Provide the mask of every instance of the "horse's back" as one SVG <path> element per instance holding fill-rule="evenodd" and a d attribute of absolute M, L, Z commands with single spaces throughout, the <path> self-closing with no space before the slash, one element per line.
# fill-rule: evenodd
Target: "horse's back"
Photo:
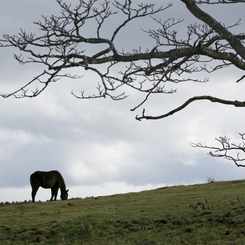
<path fill-rule="evenodd" d="M 32 186 L 36 186 L 36 185 L 40 186 L 44 188 L 50 188 L 54 186 L 56 183 L 59 187 L 60 185 L 60 184 L 64 182 L 63 178 L 59 172 L 55 170 L 53 170 L 48 172 L 42 171 L 37 171 L 32 174 L 31 174 L 30 178 L 30 182 Z"/>

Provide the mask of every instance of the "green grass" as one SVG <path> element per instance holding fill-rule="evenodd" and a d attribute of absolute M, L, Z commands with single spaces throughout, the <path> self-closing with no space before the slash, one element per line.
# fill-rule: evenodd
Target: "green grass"
<path fill-rule="evenodd" d="M 64 201 L 14 204 L 0 206 L 0 244 L 100 244 L 136 244 L 140 245 L 171 244 L 176 245 L 181 244 L 245 244 L 245 180 L 226 182 L 219 182 L 197 185 L 168 187 L 137 193 L 120 194 L 111 196 L 104 196 L 96 198 L 75 199 Z"/>

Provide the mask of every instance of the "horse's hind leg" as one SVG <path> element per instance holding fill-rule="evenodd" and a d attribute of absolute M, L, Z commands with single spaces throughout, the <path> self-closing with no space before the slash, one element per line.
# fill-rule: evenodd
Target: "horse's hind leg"
<path fill-rule="evenodd" d="M 40 187 L 35 188 L 37 187 L 33 188 L 32 186 L 32 194 L 31 192 L 32 197 L 32 201 L 34 204 L 35 200 L 35 196 L 39 188 Z"/>

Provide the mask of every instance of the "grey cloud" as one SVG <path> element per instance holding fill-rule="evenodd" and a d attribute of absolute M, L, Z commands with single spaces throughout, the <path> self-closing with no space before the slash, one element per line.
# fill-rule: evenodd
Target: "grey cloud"
<path fill-rule="evenodd" d="M 164 185 L 174 185 L 206 182 L 208 176 L 214 176 L 218 180 L 226 180 L 243 178 L 243 169 L 236 168 L 232 163 L 219 160 L 208 157 L 205 151 L 194 149 L 189 146 L 190 141 L 196 142 L 201 141 L 215 143 L 214 138 L 220 135 L 228 134 L 232 137 L 237 137 L 237 132 L 242 132 L 244 123 L 242 115 L 243 109 L 239 108 L 226 107 L 205 102 L 195 103 L 191 105 L 184 111 L 160 121 L 145 121 L 139 122 L 134 119 L 135 115 L 141 113 L 141 109 L 131 112 L 131 108 L 141 101 L 143 96 L 129 90 L 130 97 L 123 101 L 116 102 L 109 99 L 80 101 L 74 98 L 70 93 L 72 89 L 78 93 L 88 81 L 87 89 L 91 89 L 90 81 L 97 80 L 90 74 L 86 74 L 85 80 L 69 81 L 60 81 L 51 85 L 46 92 L 37 98 L 18 100 L 14 99 L 0 100 L 0 186 L 3 190 L 0 201 L 10 200 L 5 190 L 12 187 L 19 188 L 24 192 L 29 184 L 29 175 L 36 170 L 44 170 L 57 169 L 64 175 L 67 185 L 73 187 L 74 191 L 72 196 L 85 196 L 83 189 L 105 193 L 117 193 L 120 185 L 120 191 L 137 188 L 147 188 Z M 173 88 L 178 88 L 178 93 L 174 95 L 165 95 L 150 97 L 145 106 L 147 112 L 154 114 L 164 113 L 174 108 L 187 100 L 190 96 L 207 93 L 224 96 L 228 98 L 243 98 L 244 84 L 235 84 L 237 74 L 233 74 L 232 69 L 211 76 L 210 83 L 204 84 L 173 84 Z M 7 20 L 3 27 L 3 33 L 15 33 L 18 26 L 33 30 L 32 22 L 39 19 L 40 14 L 48 15 L 59 11 L 53 1 L 5 1 L 0 11 L 0 18 Z M 12 49 L 0 49 L 0 56 L 2 60 L 0 64 L 0 92 L 8 91 L 19 86 L 36 74 L 39 68 L 18 65 L 13 59 Z M 173 10 L 168 12 L 169 16 L 175 14 L 174 9 L 185 15 L 188 11 L 178 4 Z M 122 46 L 128 44 L 122 40 Z M 147 40 L 141 46 L 147 46 Z M 185 19 L 190 20 L 188 15 Z"/>

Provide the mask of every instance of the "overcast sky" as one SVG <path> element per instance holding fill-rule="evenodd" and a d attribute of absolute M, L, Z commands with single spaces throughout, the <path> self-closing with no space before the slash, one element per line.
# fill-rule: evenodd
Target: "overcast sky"
<path fill-rule="evenodd" d="M 138 121 L 134 119 L 136 115 L 141 113 L 142 108 L 135 112 L 129 110 L 141 102 L 142 95 L 135 92 L 129 91 L 129 97 L 125 100 L 116 102 L 109 99 L 91 100 L 79 100 L 70 94 L 72 90 L 77 92 L 86 88 L 86 81 L 96 79 L 90 73 L 85 80 L 63 80 L 51 85 L 45 92 L 36 98 L 30 99 L 0 99 L 0 202 L 31 200 L 31 190 L 29 180 L 30 174 L 37 170 L 59 170 L 65 180 L 69 193 L 69 198 L 107 195 L 152 189 L 165 186 L 194 184 L 207 182 L 208 177 L 215 177 L 216 181 L 243 179 L 245 175 L 245 169 L 236 167 L 232 162 L 207 156 L 207 151 L 190 147 L 189 142 L 205 142 L 211 145 L 215 145 L 215 137 L 227 136 L 239 142 L 238 132 L 244 132 L 244 108 L 237 108 L 204 102 L 194 103 L 181 112 L 163 120 L 153 121 Z M 208 94 L 228 99 L 244 100 L 244 81 L 237 84 L 235 82 L 242 73 L 231 68 L 215 74 L 208 74 L 211 82 L 204 84 L 177 84 L 172 87 L 179 89 L 175 95 L 164 95 L 152 97 L 144 106 L 148 114 L 155 113 L 165 113 L 186 101 L 189 97 Z M 24 1 L 0 0 L 0 34 L 16 34 L 21 27 L 28 32 L 36 30 L 37 26 L 33 25 L 34 21 L 41 20 L 41 15 L 47 16 L 59 13 L 59 5 L 53 0 L 28 0 Z M 19 65 L 13 58 L 13 53 L 19 50 L 0 48 L 0 91 L 5 93 L 17 88 L 37 75 L 38 70 L 35 66 Z M 152 28 L 149 19 L 141 20 L 133 28 L 130 35 L 122 35 L 122 39 L 117 41 L 118 46 L 130 50 L 141 46 L 146 48 L 151 41 L 140 28 Z M 242 7 L 229 5 L 221 11 L 216 11 L 222 7 L 213 6 L 215 17 L 229 25 L 233 24 L 244 15 Z M 184 17 L 186 22 L 196 21 L 180 1 L 174 0 L 174 7 L 168 10 L 161 18 L 171 16 L 175 18 Z M 50 199 L 50 190 L 39 189 L 35 200 L 44 200 Z M 138 32 L 146 37 L 146 39 L 131 35 Z M 244 20 L 242 20 L 240 33 L 244 28 Z M 163 3 L 169 1 L 157 1 Z"/>

